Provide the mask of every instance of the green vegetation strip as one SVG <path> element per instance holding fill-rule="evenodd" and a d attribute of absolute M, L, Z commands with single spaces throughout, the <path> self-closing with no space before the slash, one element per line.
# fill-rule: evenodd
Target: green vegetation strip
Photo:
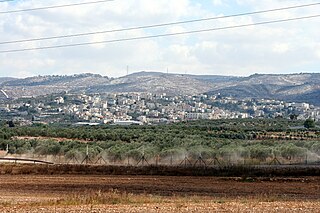
<path fill-rule="evenodd" d="M 125 127 L 108 125 L 96 127 L 83 127 L 48 125 L 37 125 L 29 127 L 0 128 L 0 149 L 4 150 L 8 147 L 8 154 L 18 155 L 51 156 L 55 158 L 62 157 L 67 161 L 75 159 L 80 163 L 88 153 L 88 160 L 97 161 L 99 157 L 108 162 L 117 162 L 129 159 L 136 163 L 140 161 L 142 157 L 154 163 L 157 159 L 168 164 L 172 160 L 178 165 L 184 160 L 188 159 L 193 165 L 200 157 L 208 163 L 217 160 L 216 164 L 228 165 L 237 164 L 246 164 L 250 165 L 275 163 L 288 164 L 316 163 L 320 161 L 320 135 L 318 129 L 297 129 L 291 127 L 303 126 L 303 121 L 291 121 L 283 119 L 240 119 L 236 120 L 198 121 L 168 125 L 152 126 L 131 126 Z M 22 139 L 27 136 L 35 138 Z"/>

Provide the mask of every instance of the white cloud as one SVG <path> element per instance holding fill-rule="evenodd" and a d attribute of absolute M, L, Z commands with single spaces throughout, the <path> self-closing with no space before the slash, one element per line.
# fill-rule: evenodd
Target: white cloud
<path fill-rule="evenodd" d="M 223 4 L 222 0 L 213 0 L 213 5 L 218 6 L 223 5 Z"/>
<path fill-rule="evenodd" d="M 111 76 L 120 76 L 126 74 L 126 66 L 130 65 L 130 72 L 144 70 L 165 71 L 168 66 L 170 72 L 184 73 L 207 74 L 247 75 L 258 72 L 265 73 L 298 72 L 311 67 L 319 67 L 320 28 L 317 27 L 318 19 L 311 19 L 285 23 L 238 28 L 179 36 L 112 43 L 105 43 L 76 47 L 14 53 L 0 54 L 0 76 L 13 76 L 24 77 L 28 75 L 51 74 L 69 74 L 85 72 L 91 72 Z M 181 0 L 177 1 L 163 0 L 156 1 L 144 0 L 122 0 L 106 3 L 39 11 L 1 15 L 0 22 L 0 29 L 1 41 L 14 40 L 108 30 L 184 20 L 206 17 L 212 17 L 216 15 L 210 8 L 192 0 Z M 286 18 L 316 14 L 320 6 L 316 6 L 283 12 L 277 12 L 259 15 L 238 17 L 151 29 L 109 33 L 63 39 L 57 39 L 14 44 L 0 45 L 0 50 L 4 50 L 88 42 L 96 42 L 117 39 L 167 33 L 183 32 L 193 30 L 239 25 Z M 237 0 L 239 13 L 302 4 L 299 0 L 268 0 L 264 1 L 252 0 Z M 59 0 L 53 1 L 41 1 L 31 0 L 17 2 L 13 5 L 8 3 L 0 4 L 1 11 L 61 4 L 66 4 L 66 1 Z M 212 4 L 217 5 L 225 4 L 225 1 L 215 0 Z M 228 2 L 229 7 L 237 8 L 237 4 Z M 231 14 L 222 10 L 218 15 Z M 248 8 L 245 12 L 239 8 Z M 316 1 L 306 1 L 305 4 Z"/>
<path fill-rule="evenodd" d="M 289 48 L 289 45 L 285 43 L 276 43 L 272 45 L 272 48 L 273 52 L 281 54 L 283 54 L 287 52 L 288 52 Z"/>

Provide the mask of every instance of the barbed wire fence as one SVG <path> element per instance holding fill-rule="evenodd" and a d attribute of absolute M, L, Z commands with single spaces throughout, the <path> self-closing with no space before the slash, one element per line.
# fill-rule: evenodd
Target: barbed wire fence
<path fill-rule="evenodd" d="M 157 155 L 153 156 L 149 156 L 142 154 L 139 156 L 133 157 L 129 155 L 123 157 L 117 156 L 108 155 L 107 153 L 99 153 L 98 155 L 94 156 L 87 154 L 83 156 L 79 155 L 65 156 L 56 156 L 52 158 L 53 163 L 62 164 L 98 165 L 131 166 L 158 166 L 193 167 L 201 167 L 206 168 L 213 167 L 217 167 L 241 165 L 245 166 L 264 165 L 266 166 L 271 165 L 303 165 L 320 164 L 320 158 L 316 158 L 310 159 L 307 154 L 305 157 L 299 157 L 288 159 L 276 155 L 272 158 L 268 158 L 264 160 L 261 160 L 253 158 L 246 158 L 232 159 L 228 157 L 208 156 L 205 157 L 200 154 L 198 157 L 191 156 L 187 154 L 183 156 L 176 156 L 172 155 L 168 156 L 163 156 Z"/>
<path fill-rule="evenodd" d="M 147 155 L 143 150 L 140 154 L 132 155 L 128 154 L 120 155 L 109 153 L 105 150 L 102 151 L 96 154 L 90 153 L 88 146 L 84 153 L 77 151 L 65 154 L 49 155 L 37 155 L 33 154 L 29 155 L 10 155 L 0 156 L 4 160 L 12 158 L 19 159 L 25 159 L 49 162 L 56 164 L 66 164 L 89 165 L 99 165 L 122 166 L 163 166 L 186 167 L 200 167 L 205 168 L 231 166 L 247 166 L 262 165 L 266 166 L 271 165 L 320 165 L 320 157 L 317 155 L 309 155 L 287 158 L 274 154 L 273 157 L 269 157 L 262 159 L 253 158 L 249 156 L 245 157 L 231 156 L 232 155 L 224 156 L 220 156 L 215 154 L 209 155 L 203 155 L 200 153 L 197 155 L 188 153 L 178 154 L 170 153 L 166 155 L 155 154 L 151 155 Z"/>

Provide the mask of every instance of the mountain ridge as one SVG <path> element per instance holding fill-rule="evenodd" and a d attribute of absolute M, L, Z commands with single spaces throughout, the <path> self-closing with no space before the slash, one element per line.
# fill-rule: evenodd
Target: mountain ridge
<path fill-rule="evenodd" d="M 215 75 L 193 75 L 143 71 L 120 77 L 114 78 L 88 73 L 83 74 L 58 76 L 59 75 L 47 76 L 36 76 L 22 79 L 6 78 L 0 78 L 0 89 L 4 91 L 12 98 L 17 98 L 27 96 L 36 96 L 62 92 L 83 93 L 133 92 L 166 93 L 172 95 L 194 95 L 202 93 L 213 94 L 219 93 L 226 96 L 231 96 L 239 98 L 255 98 L 276 99 L 288 101 L 305 102 L 320 106 L 320 73 L 279 74 L 254 74 L 246 77 Z"/>

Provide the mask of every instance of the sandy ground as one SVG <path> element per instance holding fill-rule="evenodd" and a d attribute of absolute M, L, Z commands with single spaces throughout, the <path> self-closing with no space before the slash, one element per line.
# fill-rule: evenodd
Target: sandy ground
<path fill-rule="evenodd" d="M 28 175 L 22 176 L 2 175 L 0 179 L 0 212 L 117 212 L 287 212 L 320 212 L 320 177 L 294 178 L 264 178 L 243 180 L 239 178 L 195 177 L 127 176 L 46 176 Z M 118 196 L 118 194 L 126 193 L 126 199 L 121 199 L 113 204 L 114 197 L 103 203 L 93 201 L 81 203 L 76 200 L 88 195 L 97 193 L 114 194 L 111 196 Z"/>
<path fill-rule="evenodd" d="M 237 202 L 227 202 L 222 204 L 216 203 L 201 203 L 171 204 L 160 204 L 122 205 L 105 205 L 93 206 L 89 205 L 85 206 L 65 206 L 63 207 L 59 206 L 57 207 L 53 206 L 49 207 L 47 206 L 41 207 L 43 206 L 32 207 L 28 206 L 9 208 L 0 208 L 1 212 L 43 212 L 62 213 L 66 212 L 70 213 L 87 212 L 102 212 L 138 212 L 154 213 L 171 212 L 183 212 L 187 213 L 192 212 L 196 213 L 199 212 L 245 212 L 256 213 L 263 212 L 267 213 L 269 212 L 282 213 L 301 212 L 316 213 L 320 211 L 320 203 L 312 203 L 304 202 L 300 203 L 296 202 L 249 202 L 245 203 Z"/>

